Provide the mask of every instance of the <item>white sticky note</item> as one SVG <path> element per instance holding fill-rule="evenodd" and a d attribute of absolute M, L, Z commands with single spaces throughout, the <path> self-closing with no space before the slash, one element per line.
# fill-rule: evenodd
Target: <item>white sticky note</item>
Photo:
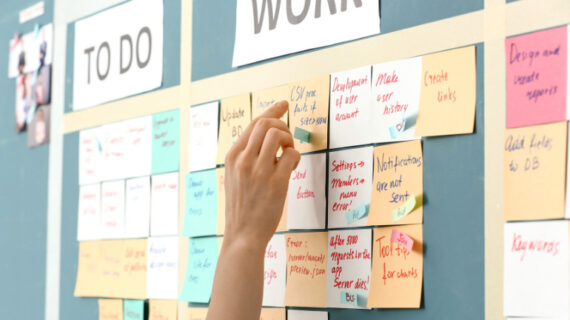
<path fill-rule="evenodd" d="M 370 229 L 358 229 L 356 230 L 349 230 L 329 231 L 328 235 L 329 239 L 328 250 L 327 279 L 327 307 L 338 308 L 366 308 L 368 299 L 368 293 L 370 285 L 371 261 L 371 249 L 372 237 Z"/>
<path fill-rule="evenodd" d="M 373 173 L 373 147 L 364 147 L 332 152 L 329 153 L 328 212 L 328 227 L 333 228 L 365 226 L 367 222 L 368 210 L 371 200 L 371 196 Z"/>
<path fill-rule="evenodd" d="M 94 184 L 90 185 L 79 186 L 78 220 L 77 237 L 77 241 L 96 240 L 100 238 L 101 214 L 101 188 L 100 184 Z"/>
<path fill-rule="evenodd" d="M 326 173 L 326 153 L 317 153 L 319 154 L 302 155 L 298 167 L 292 172 L 289 184 L 288 193 L 288 216 L 287 223 L 288 229 L 325 229 L 325 223 L 326 202 L 325 195 Z"/>
<path fill-rule="evenodd" d="M 125 234 L 125 238 L 143 238 L 149 236 L 150 224 L 150 206 L 151 202 L 150 195 L 150 176 L 140 178 L 130 179 L 126 181 L 126 204 L 125 213 L 126 211 Z"/>
<path fill-rule="evenodd" d="M 567 183 L 566 192 L 566 196 L 565 213 L 565 217 L 566 219 L 570 219 L 570 189 L 569 185 L 570 181 L 570 132 L 570 125 L 568 128 L 568 138 L 569 138 L 567 143 L 567 158 L 566 179 L 566 185 Z M 566 99 L 570 101 L 570 96 Z M 569 56 L 570 58 L 570 53 Z"/>
<path fill-rule="evenodd" d="M 152 150 L 152 116 L 146 116 L 140 118 L 132 119 L 124 121 L 125 129 L 125 164 L 123 178 L 147 176 L 151 174 Z"/>
<path fill-rule="evenodd" d="M 388 62 L 379 64 L 373 66 L 372 87 L 372 98 L 373 142 L 380 142 L 403 141 L 417 139 L 414 135 L 419 108 L 422 65 L 422 57 L 413 58 Z"/>
<path fill-rule="evenodd" d="M 150 232 L 151 236 L 161 236 L 178 235 L 178 210 L 179 206 L 178 199 L 178 172 L 171 173 L 152 176 L 151 185 L 151 209 Z"/>
<path fill-rule="evenodd" d="M 100 126 L 95 128 L 80 131 L 79 138 L 79 185 L 93 184 L 101 181 L 100 170 L 101 170 L 102 158 L 103 153 L 100 134 L 101 130 Z"/>
<path fill-rule="evenodd" d="M 311 311 L 297 310 L 293 310 L 289 309 L 288 311 L 287 309 L 287 319 L 290 320 L 327 320 L 328 318 L 328 313 L 323 311 Z"/>
<path fill-rule="evenodd" d="M 154 238 L 150 237 L 148 241 L 147 270 L 147 298 L 152 299 L 178 299 L 178 237 L 160 237 Z"/>
<path fill-rule="evenodd" d="M 331 74 L 330 95 L 330 148 L 336 148 L 366 144 L 371 143 L 372 139 L 371 132 L 373 123 L 372 119 L 371 90 L 371 66 L 367 66 L 361 68 L 339 73 Z"/>
<path fill-rule="evenodd" d="M 284 307 L 285 292 L 286 284 L 286 252 L 284 236 L 283 234 L 275 234 L 268 244 L 265 251 L 264 266 L 264 277 L 263 306 Z"/>
<path fill-rule="evenodd" d="M 118 180 L 116 181 L 103 182 L 101 185 L 101 233 L 103 239 L 119 239 L 124 238 L 125 224 L 125 180 Z"/>
<path fill-rule="evenodd" d="M 113 180 L 125 178 L 125 174 L 130 163 L 127 163 L 126 151 L 127 149 L 126 136 L 127 127 L 125 121 L 103 125 L 101 128 L 100 134 L 102 147 L 101 178 L 102 181 Z"/>
<path fill-rule="evenodd" d="M 189 167 L 191 172 L 196 171 L 215 168 L 216 166 L 217 146 L 219 103 L 214 102 L 190 108 L 189 119 Z"/>
<path fill-rule="evenodd" d="M 570 313 L 570 266 L 569 237 L 570 221 L 541 221 L 532 222 L 506 223 L 504 229 L 504 315 L 520 317 L 563 317 L 568 320 Z"/>

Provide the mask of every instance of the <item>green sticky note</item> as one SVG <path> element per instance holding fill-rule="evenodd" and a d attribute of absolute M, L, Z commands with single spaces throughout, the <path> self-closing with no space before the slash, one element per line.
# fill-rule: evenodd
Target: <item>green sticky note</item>
<path fill-rule="evenodd" d="M 346 216 L 347 224 L 350 224 L 363 218 L 368 216 L 369 210 L 370 205 L 365 203 L 364 203 L 357 208 L 351 211 L 346 213 Z"/>
<path fill-rule="evenodd" d="M 123 319 L 126 320 L 144 320 L 144 301 L 142 300 L 127 300 L 125 299 L 123 304 L 124 314 Z"/>
<path fill-rule="evenodd" d="M 405 204 L 400 207 L 393 210 L 393 221 L 396 222 L 406 216 L 410 213 L 415 209 L 416 203 L 415 195 L 413 193 Z"/>
<path fill-rule="evenodd" d="M 186 301 L 198 303 L 208 303 L 211 295 L 218 255 L 218 248 L 219 240 L 215 237 L 208 237 L 204 238 L 189 238 L 189 244 L 186 273 L 184 280 L 182 291 L 179 298 L 180 301 Z"/>
<path fill-rule="evenodd" d="M 355 306 L 359 306 L 358 302 L 358 298 L 357 294 L 352 292 L 346 291 L 341 291 L 340 294 L 340 303 L 343 304 L 347 304 Z"/>
<path fill-rule="evenodd" d="M 152 120 L 152 174 L 164 173 L 178 171 L 179 167 L 179 138 L 180 134 L 179 109 L 152 115 Z"/>
<path fill-rule="evenodd" d="M 295 127 L 294 136 L 294 138 L 306 143 L 310 142 L 310 132 L 305 130 L 298 127 Z"/>
<path fill-rule="evenodd" d="M 217 230 L 218 203 L 217 180 L 216 169 L 194 172 L 186 175 L 186 200 L 184 220 L 183 231 L 182 233 L 184 237 L 191 237 L 211 235 L 215 235 Z"/>

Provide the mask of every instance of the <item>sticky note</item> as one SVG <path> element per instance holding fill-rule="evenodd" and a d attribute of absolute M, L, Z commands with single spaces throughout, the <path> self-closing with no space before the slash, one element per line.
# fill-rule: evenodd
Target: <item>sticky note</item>
<path fill-rule="evenodd" d="M 420 107 L 416 127 L 415 136 L 419 137 L 426 136 L 435 136 L 465 134 L 473 133 L 475 117 L 476 93 L 476 64 L 475 47 L 471 46 L 428 55 L 422 57 L 422 67 L 420 101 Z"/>
<path fill-rule="evenodd" d="M 282 86 L 276 87 L 252 92 L 252 119 L 259 117 L 263 112 L 276 103 L 283 101 L 288 101 L 290 93 L 288 84 Z M 281 118 L 281 120 L 288 124 L 288 111 Z"/>
<path fill-rule="evenodd" d="M 546 318 L 551 319 L 566 319 L 570 310 L 570 288 L 568 284 L 570 280 L 569 243 L 569 237 L 570 221 L 535 221 L 529 222 L 506 223 L 504 227 L 504 312 L 506 316 Z"/>
<path fill-rule="evenodd" d="M 189 117 L 189 146 L 188 150 L 189 168 L 190 172 L 215 168 L 216 164 L 217 149 L 219 102 L 214 102 L 190 108 Z"/>
<path fill-rule="evenodd" d="M 102 162 L 102 151 L 98 142 L 101 131 L 100 126 L 95 128 L 80 131 L 79 136 L 79 185 L 91 184 L 96 183 L 101 181 L 101 173 L 100 173 Z"/>
<path fill-rule="evenodd" d="M 414 243 L 412 239 L 404 233 L 401 232 L 395 229 L 392 229 L 391 242 L 395 243 L 403 247 L 408 251 L 412 251 L 413 245 Z"/>
<path fill-rule="evenodd" d="M 153 126 L 152 133 L 152 174 L 164 173 L 169 172 L 178 171 L 179 167 L 179 141 L 180 133 L 179 110 L 174 110 L 152 115 Z"/>
<path fill-rule="evenodd" d="M 286 318 L 286 312 L 285 308 L 261 308 L 260 320 L 285 320 Z"/>
<path fill-rule="evenodd" d="M 284 307 L 286 280 L 286 252 L 284 234 L 275 234 L 266 247 L 264 259 L 264 285 L 262 306 Z"/>
<path fill-rule="evenodd" d="M 151 210 L 150 233 L 151 236 L 172 236 L 178 234 L 178 192 L 178 172 L 171 173 L 151 176 Z"/>
<path fill-rule="evenodd" d="M 96 296 L 98 292 L 101 292 L 101 284 L 98 280 L 99 276 L 100 246 L 100 241 L 81 241 L 79 244 L 78 261 L 76 282 L 74 292 L 74 296 Z"/>
<path fill-rule="evenodd" d="M 393 210 L 392 215 L 392 221 L 397 222 L 404 217 L 411 213 L 414 209 L 416 205 L 416 196 L 412 193 L 409 198 L 402 206 L 397 208 Z"/>
<path fill-rule="evenodd" d="M 326 200 L 325 194 L 326 172 L 326 153 L 317 154 L 303 155 L 296 169 L 292 172 L 288 189 L 288 208 L 287 223 L 288 229 L 325 229 Z"/>
<path fill-rule="evenodd" d="M 148 250 L 147 285 L 147 298 L 156 299 L 178 299 L 178 237 L 151 237 L 148 241 Z"/>
<path fill-rule="evenodd" d="M 336 308 L 366 308 L 370 283 L 372 253 L 371 249 L 372 233 L 371 229 L 358 229 L 356 230 L 349 230 L 329 231 L 328 236 L 327 289 L 327 307 Z"/>
<path fill-rule="evenodd" d="M 123 320 L 123 301 L 120 299 L 98 299 L 99 315 L 99 320 Z"/>
<path fill-rule="evenodd" d="M 370 210 L 368 217 L 368 225 L 378 225 L 411 224 L 422 223 L 423 217 L 422 199 L 414 196 L 423 194 L 423 158 L 421 140 L 404 142 L 379 146 L 374 148 L 374 169 Z M 411 206 L 413 211 L 407 215 L 403 214 Z M 394 218 L 394 212 L 398 214 Z"/>
<path fill-rule="evenodd" d="M 180 294 L 179 300 L 200 303 L 208 303 L 210 300 L 219 250 L 219 245 L 218 238 L 214 237 L 207 237 L 203 238 L 189 238 L 188 261 L 186 267 L 186 272 L 183 283 L 183 288 Z"/>
<path fill-rule="evenodd" d="M 301 141 L 303 143 L 309 143 L 311 138 L 311 136 L 310 132 L 302 129 L 298 127 L 296 127 L 294 131 L 294 138 Z"/>
<path fill-rule="evenodd" d="M 311 133 L 310 143 L 303 143 L 299 140 L 295 140 L 295 148 L 302 153 L 323 150 L 327 149 L 328 122 L 329 106 L 329 76 L 327 75 L 315 78 L 290 84 L 288 100 L 289 104 L 289 126 L 293 133 L 295 128 L 299 128 L 307 131 Z"/>
<path fill-rule="evenodd" d="M 100 238 L 101 234 L 100 230 L 101 226 L 101 187 L 98 183 L 96 184 L 79 186 L 78 218 L 77 235 L 77 241 L 92 240 L 96 240 Z"/>
<path fill-rule="evenodd" d="M 423 272 L 423 236 L 422 225 L 406 225 L 397 227 L 399 231 L 408 235 L 415 243 L 413 251 L 409 251 L 402 247 L 394 245 L 390 241 L 393 227 L 374 228 L 373 244 L 372 273 L 367 308 L 419 308 L 422 294 Z"/>
<path fill-rule="evenodd" d="M 371 66 L 367 66 L 356 69 L 331 74 L 330 99 L 330 148 L 336 148 L 366 144 L 372 142 L 371 135 L 373 124 L 372 120 L 371 89 Z"/>
<path fill-rule="evenodd" d="M 223 235 L 225 231 L 225 186 L 224 188 L 225 180 L 225 168 L 216 168 L 217 185 L 218 199 L 218 204 L 217 227 L 217 235 Z"/>
<path fill-rule="evenodd" d="M 150 222 L 150 207 L 151 203 L 150 192 L 150 176 L 140 178 L 130 179 L 126 181 L 125 217 L 125 237 L 131 238 L 149 237 Z"/>
<path fill-rule="evenodd" d="M 183 236 L 190 237 L 213 235 L 217 234 L 218 200 L 218 183 L 216 169 L 196 172 L 186 175 L 186 204 L 184 217 Z"/>
<path fill-rule="evenodd" d="M 152 157 L 152 136 L 153 130 L 152 115 L 139 118 L 131 119 L 124 121 L 125 127 L 125 147 L 124 151 L 125 155 L 125 162 L 124 171 L 122 177 L 127 178 L 145 176 L 151 175 Z"/>
<path fill-rule="evenodd" d="M 506 79 L 507 127 L 511 128 L 562 121 L 566 120 L 567 86 L 567 26 L 559 27 L 505 39 Z"/>
<path fill-rule="evenodd" d="M 144 301 L 142 300 L 130 300 L 126 299 L 123 301 L 124 309 L 124 314 L 123 316 L 124 320 L 144 320 Z"/>
<path fill-rule="evenodd" d="M 145 299 L 146 295 L 147 257 L 148 239 L 137 239 L 135 240 L 126 240 L 122 241 L 121 262 L 119 266 L 121 282 L 119 281 L 118 286 L 114 291 L 117 297 L 133 299 Z M 108 246 L 113 246 L 113 243 L 104 242 Z M 112 275 L 109 280 L 113 283 Z M 105 269 L 103 269 L 103 273 L 105 274 Z M 109 296 L 108 294 L 102 296 Z"/>
<path fill-rule="evenodd" d="M 503 169 L 504 181 L 504 216 L 506 221 L 525 220 L 559 219 L 565 217 L 565 187 L 567 139 L 568 132 L 566 121 L 558 123 L 505 130 L 504 143 Z"/>
<path fill-rule="evenodd" d="M 178 313 L 178 302 L 175 300 L 154 300 L 150 299 L 149 302 L 149 320 L 165 320 L 177 319 Z"/>
<path fill-rule="evenodd" d="M 371 199 L 373 158 L 373 147 L 362 147 L 338 151 L 329 153 L 328 180 L 328 227 L 332 228 L 360 226 L 366 225 L 366 219 L 364 219 L 368 214 Z"/>
<path fill-rule="evenodd" d="M 412 58 L 386 62 L 379 64 L 373 66 L 372 87 L 372 117 L 373 123 L 372 130 L 373 142 L 382 142 L 403 141 L 417 139 L 414 135 L 416 128 L 416 124 L 419 110 L 420 94 L 420 89 L 422 74 L 422 57 L 416 57 Z"/>
<path fill-rule="evenodd" d="M 328 318 L 328 313 L 323 311 L 312 311 L 298 310 L 294 310 L 288 309 L 287 312 L 287 319 L 290 320 L 327 320 Z"/>
<path fill-rule="evenodd" d="M 102 153 L 100 172 L 100 178 L 102 181 L 111 180 L 118 180 L 126 177 L 128 163 L 127 162 L 127 153 L 126 155 L 127 146 L 125 138 L 127 134 L 127 127 L 125 122 L 117 122 L 103 125 L 101 128 L 100 134 L 97 140 Z"/>
<path fill-rule="evenodd" d="M 207 312 L 208 312 L 208 308 L 204 308 L 190 307 L 188 310 L 189 320 L 206 320 Z"/>
<path fill-rule="evenodd" d="M 251 102 L 249 93 L 225 99 L 221 101 L 219 126 L 218 145 L 217 157 L 216 164 L 224 164 L 226 154 L 248 126 L 251 121 Z"/>
<path fill-rule="evenodd" d="M 111 181 L 102 183 L 101 188 L 101 233 L 102 239 L 118 239 L 124 237 L 125 227 L 125 180 L 119 180 L 117 181 Z"/>
<path fill-rule="evenodd" d="M 286 234 L 285 238 L 287 257 L 287 276 L 285 304 L 287 306 L 324 308 L 326 304 L 327 268 L 327 248 L 328 232 L 314 232 L 312 233 L 300 233 Z"/>

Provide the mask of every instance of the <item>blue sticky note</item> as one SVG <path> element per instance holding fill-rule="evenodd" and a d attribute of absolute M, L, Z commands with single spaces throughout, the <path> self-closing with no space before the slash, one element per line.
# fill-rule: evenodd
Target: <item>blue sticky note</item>
<path fill-rule="evenodd" d="M 370 205 L 364 203 L 357 208 L 351 211 L 346 213 L 346 216 L 347 224 L 350 224 L 363 218 L 367 216 L 368 216 L 369 210 Z"/>
<path fill-rule="evenodd" d="M 179 113 L 179 109 L 152 115 L 152 174 L 164 173 L 178 171 L 179 167 L 179 138 L 180 134 Z"/>
<path fill-rule="evenodd" d="M 340 303 L 343 304 L 347 304 L 351 305 L 358 306 L 358 297 L 356 293 L 345 291 L 341 291 L 340 294 Z"/>
<path fill-rule="evenodd" d="M 208 303 L 211 295 L 218 255 L 219 250 L 218 248 L 219 240 L 215 237 L 209 237 L 205 238 L 190 238 L 186 274 L 184 279 L 183 288 L 179 298 L 180 301 L 185 301 L 199 303 Z"/>
<path fill-rule="evenodd" d="M 394 139 L 399 136 L 399 135 L 405 131 L 405 125 L 406 123 L 405 114 L 402 114 L 402 122 L 399 123 L 389 128 L 390 134 L 392 139 Z"/>
<path fill-rule="evenodd" d="M 142 300 L 129 300 L 125 299 L 123 304 L 124 314 L 123 319 L 126 320 L 144 320 L 144 301 Z"/>
<path fill-rule="evenodd" d="M 190 173 L 186 175 L 186 199 L 183 230 L 181 234 L 185 237 L 191 237 L 211 235 L 215 235 L 217 230 L 218 204 L 217 179 L 216 169 Z"/>

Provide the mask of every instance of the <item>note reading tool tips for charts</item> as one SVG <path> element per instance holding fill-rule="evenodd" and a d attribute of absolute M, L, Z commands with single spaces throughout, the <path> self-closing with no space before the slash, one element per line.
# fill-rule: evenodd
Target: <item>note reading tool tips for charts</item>
<path fill-rule="evenodd" d="M 210 300 L 219 251 L 219 240 L 215 237 L 208 237 L 204 238 L 189 238 L 188 257 L 186 271 L 183 283 L 183 288 L 180 294 L 179 300 L 200 303 L 208 303 Z"/>
<path fill-rule="evenodd" d="M 421 140 L 412 141 L 379 146 L 374 148 L 374 176 L 372 186 L 372 195 L 368 225 L 385 225 L 422 223 L 423 219 L 422 197 L 423 191 L 423 158 Z M 412 210 L 404 210 L 412 199 L 415 203 Z"/>
<path fill-rule="evenodd" d="M 152 141 L 152 174 L 164 173 L 169 172 L 178 171 L 179 167 L 179 144 L 180 132 L 179 109 L 152 115 L 153 122 Z"/>
<path fill-rule="evenodd" d="M 506 130 L 504 140 L 504 164 L 503 168 L 504 180 L 504 210 L 505 220 L 528 220 L 559 219 L 565 217 L 565 186 L 566 180 L 567 122 L 557 123 Z"/>
<path fill-rule="evenodd" d="M 287 277 L 285 301 L 285 306 L 308 307 L 313 307 L 322 308 L 326 307 L 327 255 L 328 232 L 315 232 L 313 233 L 301 233 L 285 234 L 285 240 L 287 256 Z"/>
<path fill-rule="evenodd" d="M 249 93 L 225 99 L 221 101 L 218 143 L 217 157 L 216 164 L 224 164 L 226 154 L 248 126 L 251 121 L 251 102 Z"/>
<path fill-rule="evenodd" d="M 286 282 L 286 256 L 285 239 L 283 234 L 275 234 L 266 247 L 264 259 L 264 283 L 263 300 L 262 305 L 266 306 L 283 307 L 284 305 Z"/>
<path fill-rule="evenodd" d="M 147 298 L 158 299 L 177 299 L 178 297 L 178 238 L 176 237 L 155 237 L 148 240 L 148 252 L 147 283 Z"/>
<path fill-rule="evenodd" d="M 219 102 L 210 103 L 190 108 L 189 117 L 189 148 L 188 152 L 189 166 L 190 171 L 196 171 L 215 168 L 216 164 L 217 150 L 218 120 Z"/>
<path fill-rule="evenodd" d="M 476 97 L 476 54 L 474 46 L 462 48 L 428 55 L 422 57 L 422 66 L 420 101 L 420 108 L 416 126 L 415 137 L 465 134 L 470 134 L 474 132 Z"/>
<path fill-rule="evenodd" d="M 568 80 L 567 59 L 568 46 L 567 25 L 557 28 L 535 32 L 515 37 L 507 38 L 505 42 L 506 70 L 507 127 L 511 128 L 563 121 L 567 119 L 567 99 L 566 84 Z"/>
<path fill-rule="evenodd" d="M 422 292 L 423 266 L 423 234 L 422 225 L 406 225 L 397 227 L 398 231 L 405 234 L 414 241 L 413 250 L 409 252 L 404 246 L 392 242 L 391 237 L 395 227 L 384 227 L 374 229 L 373 244 L 372 272 L 368 303 L 368 308 L 419 308 L 420 306 Z"/>
<path fill-rule="evenodd" d="M 153 176 L 151 177 L 151 210 L 150 233 L 151 236 L 170 236 L 178 234 L 178 198 L 179 194 L 178 187 L 178 172 L 171 173 Z"/>
<path fill-rule="evenodd" d="M 218 205 L 218 185 L 216 169 L 206 170 L 207 171 L 193 172 L 186 176 L 186 204 L 184 217 L 183 236 L 191 237 L 211 235 L 215 235 L 217 231 Z"/>

